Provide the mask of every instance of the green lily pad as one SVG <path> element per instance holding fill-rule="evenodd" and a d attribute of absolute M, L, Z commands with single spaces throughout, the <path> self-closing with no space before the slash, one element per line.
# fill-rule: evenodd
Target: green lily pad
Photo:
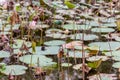
<path fill-rule="evenodd" d="M 120 37 L 117 37 L 116 35 L 115 39 L 116 41 L 120 41 Z"/>
<path fill-rule="evenodd" d="M 18 30 L 20 25 L 21 24 L 15 24 L 12 28 L 12 30 Z M 11 29 L 11 25 L 6 25 L 6 27 L 4 27 L 4 31 L 10 31 Z"/>
<path fill-rule="evenodd" d="M 105 53 L 106 56 L 110 56 L 119 57 L 120 55 L 120 51 L 118 49 L 118 51 L 106 52 Z"/>
<path fill-rule="evenodd" d="M 82 64 L 77 64 L 73 66 L 73 69 L 77 70 L 81 70 L 82 72 Z M 90 71 L 90 69 L 92 68 L 88 67 Z M 88 65 L 86 64 L 85 64 L 86 66 Z"/>
<path fill-rule="evenodd" d="M 31 42 L 18 39 L 13 41 L 15 41 L 15 42 L 12 47 L 15 48 L 21 48 L 23 44 L 24 43 L 27 47 L 31 47 L 32 42 L 31 44 Z"/>
<path fill-rule="evenodd" d="M 43 52 L 41 49 L 41 45 L 40 47 L 36 47 L 36 51 L 35 54 L 44 55 L 57 55 L 60 47 L 58 46 L 53 46 L 45 47 L 45 50 Z M 29 51 L 32 53 L 32 49 L 31 47 Z"/>
<path fill-rule="evenodd" d="M 73 66 L 73 69 L 78 70 L 82 70 L 82 64 L 77 64 Z"/>
<path fill-rule="evenodd" d="M 67 35 L 60 33 L 52 33 L 50 34 L 46 34 L 46 37 L 51 37 L 55 39 L 63 39 L 67 37 L 69 35 Z"/>
<path fill-rule="evenodd" d="M 107 56 L 93 56 L 88 58 L 85 60 L 93 62 L 93 61 L 97 61 L 101 59 L 103 60 L 101 61 L 105 61 L 109 59 Z"/>
<path fill-rule="evenodd" d="M 98 46 L 100 51 L 106 51 L 115 50 L 119 48 L 120 46 L 120 42 L 110 41 L 112 42 L 93 42 L 87 45 L 92 46 Z"/>
<path fill-rule="evenodd" d="M 22 53 L 23 54 L 28 53 L 24 50 L 22 51 L 19 49 L 14 49 L 13 52 L 13 54 L 17 54 Z"/>
<path fill-rule="evenodd" d="M 6 69 L 0 72 L 6 75 L 22 75 L 26 73 L 25 69 L 26 71 L 27 69 L 27 67 L 20 65 L 9 65 L 4 67 L 6 68 Z"/>
<path fill-rule="evenodd" d="M 44 32 L 48 34 L 53 33 L 58 33 L 63 31 L 59 29 L 51 28 L 53 29 L 49 29 Z"/>
<path fill-rule="evenodd" d="M 48 41 L 44 43 L 45 45 L 50 46 L 55 46 L 65 44 L 65 41 L 61 40 L 50 40 L 52 41 Z"/>
<path fill-rule="evenodd" d="M 92 28 L 91 31 L 93 32 L 95 32 L 100 33 L 98 32 L 104 33 L 108 33 L 116 31 L 115 30 L 111 28 Z"/>
<path fill-rule="evenodd" d="M 78 50 L 82 50 L 82 45 L 80 46 L 75 46 L 74 48 Z M 84 49 L 87 49 L 86 45 L 85 47 L 84 45 Z"/>
<path fill-rule="evenodd" d="M 93 34 L 84 34 L 84 39 L 86 41 L 98 39 L 98 36 L 97 36 Z M 78 33 L 78 34 L 71 35 L 71 39 L 74 39 L 83 40 L 82 38 L 83 34 L 82 33 Z"/>
<path fill-rule="evenodd" d="M 96 26 L 96 27 L 101 25 L 96 21 L 87 21 L 86 24 L 92 26 Z"/>
<path fill-rule="evenodd" d="M 115 74 L 109 74 L 101 73 L 98 75 L 99 74 L 93 75 L 88 77 L 89 80 L 117 80 L 117 75 Z"/>
<path fill-rule="evenodd" d="M 42 55 L 26 55 L 19 58 L 20 61 L 33 66 L 38 66 L 42 67 L 49 66 L 53 65 L 55 63 L 53 63 L 51 58 L 47 58 L 46 56 Z"/>
<path fill-rule="evenodd" d="M 46 24 L 42 24 L 41 26 L 41 24 L 37 24 L 36 27 L 38 29 L 45 28 L 49 28 L 50 26 Z"/>
<path fill-rule="evenodd" d="M 72 30 L 88 30 L 92 27 L 87 25 L 83 25 L 71 24 L 66 24 L 62 27 L 65 29 Z"/>
<path fill-rule="evenodd" d="M 10 57 L 10 53 L 5 51 L 0 51 L 0 58 Z"/>
<path fill-rule="evenodd" d="M 87 49 L 92 50 L 99 50 L 99 47 L 97 46 L 89 46 L 91 47 L 87 47 Z"/>
<path fill-rule="evenodd" d="M 64 67 L 71 67 L 73 65 L 70 63 L 62 63 L 61 66 Z"/>
<path fill-rule="evenodd" d="M 101 26 L 108 27 L 116 27 L 117 26 L 115 22 L 111 22 L 113 23 L 106 23 Z"/>
<path fill-rule="evenodd" d="M 116 68 L 120 68 L 120 62 L 117 62 L 113 63 L 112 67 Z"/>
<path fill-rule="evenodd" d="M 69 54 L 68 58 L 69 57 L 75 58 L 73 57 L 78 58 L 82 58 L 82 52 L 81 51 L 77 51 L 73 52 L 75 51 L 70 51 Z M 84 52 L 85 58 L 89 56 L 90 55 L 86 52 Z"/>
<path fill-rule="evenodd" d="M 11 32 L 0 32 L 0 36 L 2 34 L 6 35 L 7 34 L 11 34 Z"/>
<path fill-rule="evenodd" d="M 120 60 L 119 56 L 115 56 L 111 58 L 116 61 L 120 61 Z"/>
<path fill-rule="evenodd" d="M 106 24 L 107 22 L 108 25 L 115 22 L 116 21 L 115 18 L 111 18 L 107 19 L 109 18 L 105 19 L 107 18 L 100 20 Z M 103 23 L 103 25 L 104 25 L 104 24 Z"/>

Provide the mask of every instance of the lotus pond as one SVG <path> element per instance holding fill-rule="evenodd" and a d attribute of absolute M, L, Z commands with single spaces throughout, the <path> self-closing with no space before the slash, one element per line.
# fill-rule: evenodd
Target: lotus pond
<path fill-rule="evenodd" d="M 0 0 L 0 80 L 119 80 L 120 78 L 120 0 L 62 0 L 15 0 L 17 1 L 11 0 Z"/>

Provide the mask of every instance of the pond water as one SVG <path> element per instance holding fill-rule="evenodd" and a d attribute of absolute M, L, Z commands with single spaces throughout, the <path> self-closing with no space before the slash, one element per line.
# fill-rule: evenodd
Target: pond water
<path fill-rule="evenodd" d="M 31 2 L 23 1 L 16 2 L 12 1 L 5 2 L 7 3 L 0 4 L 0 80 L 119 80 L 120 78 L 119 74 L 120 70 L 120 58 L 119 54 L 120 50 L 120 44 L 119 39 L 120 35 L 119 31 L 120 25 L 120 8 L 118 3 L 113 1 L 116 5 L 116 7 L 107 2 L 102 2 L 98 1 L 97 3 L 81 3 L 85 1 L 82 0 L 82 2 L 76 1 L 71 2 L 65 0 L 64 4 L 61 0 L 57 1 L 43 0 L 31 0 Z"/>

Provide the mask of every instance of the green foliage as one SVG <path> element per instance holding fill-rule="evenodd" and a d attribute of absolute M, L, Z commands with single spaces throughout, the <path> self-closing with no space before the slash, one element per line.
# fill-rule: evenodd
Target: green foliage
<path fill-rule="evenodd" d="M 36 42 L 32 41 L 32 52 L 36 52 Z"/>
<path fill-rule="evenodd" d="M 76 7 L 75 4 L 72 3 L 68 1 L 65 1 L 65 5 L 70 9 L 72 9 Z"/>
<path fill-rule="evenodd" d="M 94 69 L 97 69 L 100 65 L 102 61 L 102 59 L 100 59 L 100 60 L 92 62 L 90 62 L 89 61 L 88 66 Z"/>

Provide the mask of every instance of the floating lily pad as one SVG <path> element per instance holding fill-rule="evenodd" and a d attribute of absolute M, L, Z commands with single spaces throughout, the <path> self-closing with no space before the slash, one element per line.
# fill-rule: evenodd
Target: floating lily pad
<path fill-rule="evenodd" d="M 86 41 L 98 39 L 98 36 L 97 36 L 93 34 L 84 34 L 84 39 Z M 71 39 L 74 39 L 83 40 L 82 38 L 83 34 L 81 33 L 77 34 L 71 35 Z"/>
<path fill-rule="evenodd" d="M 116 21 L 115 18 L 111 18 L 107 19 L 109 18 L 105 18 L 101 20 L 103 22 L 109 24 L 114 23 Z M 103 25 L 104 25 L 104 24 L 103 23 Z"/>
<path fill-rule="evenodd" d="M 64 67 L 69 67 L 73 65 L 70 63 L 62 63 L 61 66 Z"/>
<path fill-rule="evenodd" d="M 54 29 L 49 29 L 44 32 L 47 33 L 49 34 L 52 33 L 57 33 L 62 32 L 62 30 L 53 28 Z"/>
<path fill-rule="evenodd" d="M 117 62 L 113 63 L 112 67 L 116 68 L 120 68 L 120 62 Z"/>
<path fill-rule="evenodd" d="M 120 46 L 120 42 L 110 41 L 112 42 L 93 42 L 88 45 L 91 46 L 98 46 L 100 51 L 106 51 L 115 50 L 119 48 Z"/>
<path fill-rule="evenodd" d="M 13 48 L 21 48 L 23 44 L 24 43 L 27 47 L 31 47 L 31 44 L 33 43 L 30 42 L 18 39 L 13 41 L 15 41 L 14 45 L 13 43 Z"/>
<path fill-rule="evenodd" d="M 105 52 L 106 57 L 107 56 L 111 56 L 118 57 L 120 56 L 120 51 L 119 50 L 117 51 Z"/>
<path fill-rule="evenodd" d="M 116 35 L 115 39 L 116 41 L 120 41 L 120 37 L 117 37 Z"/>
<path fill-rule="evenodd" d="M 37 24 L 36 27 L 37 28 L 39 29 L 44 28 L 49 28 L 50 26 L 46 24 L 42 24 L 41 26 L 41 24 Z"/>
<path fill-rule="evenodd" d="M 93 32 L 95 32 L 100 33 L 98 32 L 105 33 L 114 32 L 115 30 L 111 28 L 92 28 L 91 31 Z"/>
<path fill-rule="evenodd" d="M 117 75 L 115 74 L 110 74 L 100 73 L 98 76 L 97 74 L 95 75 L 87 77 L 90 79 L 88 80 L 117 80 Z"/>
<path fill-rule="evenodd" d="M 20 49 L 15 49 L 14 48 L 13 53 L 16 54 L 22 53 L 23 54 L 27 53 L 25 50 L 21 51 Z"/>
<path fill-rule="evenodd" d="M 65 43 L 65 41 L 61 40 L 51 40 L 53 41 L 48 41 L 44 43 L 45 45 L 50 46 L 54 46 L 61 45 Z"/>
<path fill-rule="evenodd" d="M 86 24 L 92 26 L 100 26 L 100 24 L 96 21 L 87 21 Z"/>
<path fill-rule="evenodd" d="M 44 52 L 42 49 L 41 51 L 41 45 L 40 47 L 36 47 L 36 50 L 35 54 L 44 55 L 57 55 L 60 47 L 58 46 L 53 46 L 45 47 L 45 48 Z M 32 53 L 32 49 L 31 47 L 29 51 Z"/>
<path fill-rule="evenodd" d="M 84 50 L 87 49 L 87 46 L 81 47 L 83 46 L 76 46 L 73 48 L 80 50 L 82 50 L 83 47 Z"/>
<path fill-rule="evenodd" d="M 101 26 L 108 27 L 116 27 L 117 26 L 115 22 L 111 22 L 113 23 L 106 23 Z"/>
<path fill-rule="evenodd" d="M 82 64 L 77 64 L 73 66 L 73 69 L 78 70 L 82 70 Z M 91 68 L 88 67 L 90 71 Z M 88 65 L 86 64 L 85 64 L 86 66 Z"/>
<path fill-rule="evenodd" d="M 0 36 L 2 34 L 6 35 L 7 34 L 11 34 L 11 32 L 0 32 Z"/>
<path fill-rule="evenodd" d="M 18 30 L 20 25 L 21 24 L 14 24 L 16 25 L 12 26 L 12 30 Z M 4 27 L 4 31 L 10 31 L 11 29 L 11 25 L 6 25 L 6 27 Z"/>
<path fill-rule="evenodd" d="M 119 56 L 115 56 L 111 58 L 116 61 L 120 61 L 120 60 Z"/>
<path fill-rule="evenodd" d="M 87 47 L 87 49 L 92 50 L 99 50 L 99 47 L 97 46 L 89 46 L 91 47 Z"/>
<path fill-rule="evenodd" d="M 62 27 L 65 29 L 72 30 L 88 30 L 92 27 L 87 25 L 83 25 L 71 24 L 66 24 Z"/>
<path fill-rule="evenodd" d="M 46 34 L 47 37 L 51 37 L 55 39 L 63 39 L 69 36 L 61 33 L 52 33 L 50 34 Z"/>
<path fill-rule="evenodd" d="M 10 57 L 10 53 L 5 51 L 0 51 L 0 58 Z"/>
<path fill-rule="evenodd" d="M 109 59 L 108 58 L 107 56 L 93 56 L 86 59 L 88 61 L 94 62 L 92 61 L 97 61 L 101 59 L 103 60 L 101 61 L 105 61 Z"/>
<path fill-rule="evenodd" d="M 26 55 L 24 56 L 23 56 L 19 58 L 20 60 L 20 61 L 33 66 L 38 66 L 42 67 L 46 66 L 50 66 L 55 63 L 52 63 L 52 59 L 50 58 L 45 57 L 47 56 L 41 55 Z"/>
<path fill-rule="evenodd" d="M 6 75 L 22 75 L 26 73 L 25 70 L 27 70 L 27 67 L 20 65 L 7 65 L 9 66 L 5 66 L 5 70 L 4 70 L 0 72 Z"/>
<path fill-rule="evenodd" d="M 82 58 L 82 52 L 81 51 L 77 51 L 73 52 L 75 51 L 70 51 L 69 53 L 69 57 L 75 58 L 73 57 L 78 58 Z M 84 52 L 85 58 L 89 56 L 90 55 L 86 52 Z"/>

